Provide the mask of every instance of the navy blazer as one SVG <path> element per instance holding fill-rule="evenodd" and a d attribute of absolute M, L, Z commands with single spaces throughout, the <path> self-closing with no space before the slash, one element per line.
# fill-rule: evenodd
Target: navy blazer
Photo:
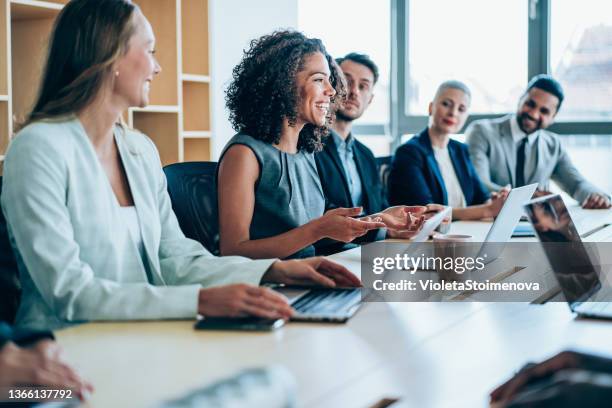
<path fill-rule="evenodd" d="M 424 205 L 429 203 L 448 204 L 446 187 L 436 160 L 427 128 L 398 148 L 394 156 L 389 177 L 389 202 L 393 205 Z M 468 206 L 482 204 L 491 197 L 476 173 L 469 156 L 467 145 L 451 139 L 448 144 L 448 151 Z"/>
<path fill-rule="evenodd" d="M 326 209 L 353 206 L 347 178 L 332 134 L 323 139 L 323 150 L 315 155 L 316 164 L 326 200 Z M 353 150 L 356 165 L 362 185 L 363 211 L 368 215 L 382 211 L 388 207 L 387 201 L 383 194 L 383 188 L 375 158 L 371 150 L 362 143 L 355 139 Z M 326 239 L 318 242 L 315 246 L 318 255 L 326 255 L 352 247 L 339 242 Z M 352 242 L 358 243 L 371 242 L 377 239 L 378 230 L 373 230 Z"/>

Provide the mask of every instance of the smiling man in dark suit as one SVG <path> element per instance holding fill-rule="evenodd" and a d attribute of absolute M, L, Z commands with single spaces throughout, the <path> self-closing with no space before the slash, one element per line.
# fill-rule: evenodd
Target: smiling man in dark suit
<path fill-rule="evenodd" d="M 372 230 L 357 242 L 369 242 L 387 237 L 400 238 L 408 238 L 414 235 L 414 231 L 401 230 L 401 220 L 424 211 L 424 207 L 410 207 L 400 206 L 388 208 L 387 198 L 383 195 L 383 190 L 374 155 L 370 149 L 356 139 L 352 133 L 353 121 L 361 117 L 374 98 L 373 90 L 379 76 L 377 66 L 366 54 L 351 53 L 336 60 L 344 74 L 347 82 L 347 100 L 338 111 L 329 136 L 324 139 L 324 149 L 316 155 L 316 164 L 326 198 L 330 207 L 363 207 L 363 214 L 380 217 L 388 229 Z M 330 253 L 329 245 L 326 250 L 318 250 L 323 246 L 317 245 L 318 253 Z"/>

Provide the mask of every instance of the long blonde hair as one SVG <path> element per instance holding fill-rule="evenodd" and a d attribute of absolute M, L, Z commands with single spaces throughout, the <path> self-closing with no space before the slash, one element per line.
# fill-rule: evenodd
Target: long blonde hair
<path fill-rule="evenodd" d="M 38 120 L 55 118 L 78 112 L 89 105 L 93 101 L 105 82 L 112 74 L 112 66 L 116 60 L 127 52 L 129 41 L 134 31 L 133 16 L 138 7 L 129 0 L 72 0 L 63 8 L 55 22 L 50 41 L 48 54 L 37 98 L 32 110 L 20 128 Z"/>

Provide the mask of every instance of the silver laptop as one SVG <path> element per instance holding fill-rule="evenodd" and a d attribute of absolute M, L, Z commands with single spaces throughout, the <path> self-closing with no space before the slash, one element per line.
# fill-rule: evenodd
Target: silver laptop
<path fill-rule="evenodd" d="M 537 183 L 512 189 L 509 194 L 503 206 L 488 232 L 485 239 L 480 247 L 474 246 L 475 256 L 484 258 L 487 264 L 497 259 L 504 249 L 504 245 L 512 236 L 514 230 L 524 212 L 523 206 L 530 200 L 537 187 Z M 428 256 L 433 256 L 433 245 L 424 245 L 409 247 L 408 252 L 422 254 Z M 429 233 L 433 232 L 434 228 Z"/>
<path fill-rule="evenodd" d="M 598 269 L 593 263 L 583 243 L 565 204 L 560 195 L 554 195 L 531 201 L 524 206 L 539 239 L 561 289 L 571 310 L 581 316 L 599 318 L 612 319 L 612 302 L 606 301 L 598 301 L 598 299 L 611 299 L 612 293 L 607 289 L 603 292 Z"/>

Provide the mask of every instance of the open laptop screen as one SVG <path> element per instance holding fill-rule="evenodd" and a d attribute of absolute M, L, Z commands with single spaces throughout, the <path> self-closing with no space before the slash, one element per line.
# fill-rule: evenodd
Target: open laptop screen
<path fill-rule="evenodd" d="M 542 244 L 544 251 L 568 303 L 572 304 L 585 301 L 591 297 L 601 286 L 598 274 L 584 246 L 562 198 L 558 194 L 533 201 L 525 205 L 525 209 Z"/>

